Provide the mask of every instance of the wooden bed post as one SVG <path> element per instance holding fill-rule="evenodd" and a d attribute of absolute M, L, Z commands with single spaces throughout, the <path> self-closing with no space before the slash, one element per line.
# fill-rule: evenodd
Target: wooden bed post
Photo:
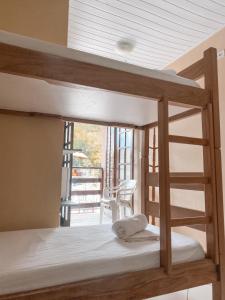
<path fill-rule="evenodd" d="M 170 215 L 170 193 L 169 170 L 169 149 L 168 116 L 168 101 L 163 97 L 158 103 L 158 148 L 159 158 L 158 156 L 159 164 L 159 191 L 160 213 L 160 265 L 165 268 L 166 272 L 169 273 L 171 269 L 171 238 Z"/>
<path fill-rule="evenodd" d="M 202 109 L 202 129 L 203 139 L 206 139 L 208 141 L 207 145 L 203 146 L 204 175 L 210 179 L 210 184 L 205 185 L 204 191 L 205 193 L 205 212 L 206 216 L 211 218 L 211 222 L 206 225 L 206 239 L 207 249 L 206 254 L 207 258 L 211 258 L 215 264 L 219 264 L 218 253 L 218 235 L 217 212 L 217 204 L 215 200 L 216 198 L 216 181 L 215 172 L 214 137 L 213 126 L 212 109 L 212 105 L 210 102 L 207 106 Z"/>
<path fill-rule="evenodd" d="M 212 208 L 213 212 L 213 216 L 214 222 L 217 222 L 215 235 L 216 234 L 218 238 L 218 260 L 220 268 L 220 281 L 213 284 L 213 300 L 225 300 L 225 253 L 224 222 L 224 218 L 223 216 L 224 212 L 223 205 L 222 180 L 221 157 L 220 125 L 219 110 L 218 80 L 217 61 L 217 52 L 215 48 L 210 48 L 204 52 L 204 64 L 205 68 L 204 72 L 205 78 L 205 88 L 210 90 L 211 96 L 211 104 L 207 106 L 207 109 L 212 121 L 211 122 L 212 124 L 208 123 L 213 129 L 213 148 L 212 154 L 214 159 L 215 165 L 211 167 L 213 167 L 214 176 L 215 180 L 215 194 L 216 198 L 212 199 L 214 204 L 215 204 Z M 208 246 L 212 247 L 212 241 L 208 241 Z M 213 255 L 216 259 L 212 249 L 208 249 Z M 203 109 L 203 123 L 204 121 L 204 111 Z M 210 233 L 209 238 L 213 235 Z"/>

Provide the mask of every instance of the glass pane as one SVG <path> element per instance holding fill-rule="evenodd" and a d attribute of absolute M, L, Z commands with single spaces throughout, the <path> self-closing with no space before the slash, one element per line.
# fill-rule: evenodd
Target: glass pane
<path fill-rule="evenodd" d="M 117 147 L 119 147 L 120 134 L 118 133 L 120 132 L 118 128 L 116 131 L 116 139 Z"/>
<path fill-rule="evenodd" d="M 119 159 L 119 163 L 124 163 L 125 161 L 125 149 L 120 149 L 119 153 L 120 153 Z"/>
<path fill-rule="evenodd" d="M 126 146 L 128 147 L 132 147 L 132 139 L 133 135 L 131 130 L 130 130 L 126 132 Z"/>
<path fill-rule="evenodd" d="M 130 165 L 126 165 L 126 179 L 131 179 L 131 166 Z"/>
<path fill-rule="evenodd" d="M 114 147 L 114 131 L 111 131 L 111 138 L 110 142 L 111 146 L 110 144 L 111 150 L 111 152 Z"/>
<path fill-rule="evenodd" d="M 124 165 L 120 165 L 119 172 L 119 178 L 122 180 L 126 179 L 125 178 L 124 174 L 125 168 L 124 170 Z"/>
<path fill-rule="evenodd" d="M 126 150 L 126 163 L 130 163 L 131 161 L 131 150 L 132 149 L 128 148 Z"/>
<path fill-rule="evenodd" d="M 125 132 L 124 132 L 120 134 L 119 147 L 122 148 L 120 147 L 125 147 Z"/>

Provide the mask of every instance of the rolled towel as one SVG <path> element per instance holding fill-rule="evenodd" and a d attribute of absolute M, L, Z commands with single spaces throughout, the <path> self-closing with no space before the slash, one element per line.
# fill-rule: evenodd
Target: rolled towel
<path fill-rule="evenodd" d="M 112 228 L 113 232 L 117 235 L 117 237 L 121 239 L 125 239 L 132 235 L 133 235 L 138 232 L 145 230 L 148 224 L 148 221 L 145 215 L 143 214 L 138 214 L 131 217 L 119 220 L 113 223 Z"/>
<path fill-rule="evenodd" d="M 153 232 L 147 229 L 130 236 L 124 239 L 125 242 L 137 242 L 154 241 L 159 241 L 160 237 L 160 235 Z"/>

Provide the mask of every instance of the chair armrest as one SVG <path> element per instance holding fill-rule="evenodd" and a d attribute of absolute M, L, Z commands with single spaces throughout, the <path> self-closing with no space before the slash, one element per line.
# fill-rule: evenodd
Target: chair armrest
<path fill-rule="evenodd" d="M 104 188 L 103 193 L 103 195 L 108 194 L 109 197 L 113 196 L 114 193 L 116 197 L 119 190 L 119 186 L 115 186 L 113 187 L 108 187 Z"/>

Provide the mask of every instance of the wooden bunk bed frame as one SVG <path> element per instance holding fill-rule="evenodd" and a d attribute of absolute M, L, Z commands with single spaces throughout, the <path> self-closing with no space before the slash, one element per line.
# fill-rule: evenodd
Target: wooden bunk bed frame
<path fill-rule="evenodd" d="M 1 300 L 12 299 L 25 300 L 50 299 L 54 300 L 75 299 L 112 299 L 116 300 L 133 299 L 143 299 L 202 285 L 212 283 L 213 287 L 213 300 L 220 300 L 225 299 L 225 264 L 223 207 L 220 142 L 219 105 L 218 100 L 217 61 L 216 49 L 210 48 L 204 52 L 203 58 L 181 72 L 180 75 L 191 79 L 198 79 L 204 76 L 205 82 L 205 89 L 197 88 L 140 75 L 61 57 L 54 55 L 1 43 L 0 48 L 0 72 L 54 81 L 60 84 L 76 84 L 155 99 L 158 103 L 158 123 L 148 124 L 138 129 L 144 130 L 145 142 L 142 169 L 143 213 L 160 218 L 160 268 L 108 276 L 24 292 L 0 296 Z M 172 265 L 171 258 L 171 228 L 177 226 L 193 226 L 198 229 L 206 230 L 207 244 L 206 259 L 194 262 Z M 195 173 L 171 174 L 169 170 L 169 142 L 199 145 L 203 147 L 204 167 L 204 174 Z M 168 128 L 169 121 L 176 120 L 176 117 L 168 118 L 168 106 L 170 102 L 179 105 L 189 106 L 193 109 L 180 115 L 180 119 L 201 112 L 202 118 L 203 137 L 200 139 L 169 135 Z M 206 213 L 170 206 L 170 187 L 175 187 L 205 190 Z M 148 155 L 149 151 L 149 128 L 158 125 L 159 157 L 159 173 L 152 176 L 149 173 Z M 160 205 L 149 201 L 149 185 L 155 186 L 159 185 Z M 25 112 L 12 112 L 1 110 L 1 113 L 30 114 Z M 48 115 L 46 117 L 61 117 Z"/>

